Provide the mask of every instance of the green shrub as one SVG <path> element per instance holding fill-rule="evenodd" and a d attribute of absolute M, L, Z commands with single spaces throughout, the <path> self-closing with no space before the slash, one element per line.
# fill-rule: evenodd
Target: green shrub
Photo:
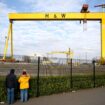
<path fill-rule="evenodd" d="M 0 78 L 0 102 L 3 101 L 7 100 L 6 99 L 6 90 L 5 85 L 4 78 Z"/>
<path fill-rule="evenodd" d="M 68 77 L 41 77 L 40 80 L 40 95 L 47 95 L 55 93 L 64 92 L 69 90 L 70 88 L 70 81 Z"/>
<path fill-rule="evenodd" d="M 50 77 L 52 76 L 44 77 L 40 77 L 39 82 L 39 91 L 40 95 L 48 95 L 56 93 L 65 92 L 73 90 L 83 89 L 88 88 L 92 88 L 94 84 L 93 79 L 94 78 L 90 75 L 86 76 L 87 75 L 82 76 L 84 75 L 81 75 L 77 76 L 73 76 L 72 81 L 73 79 L 72 84 L 73 84 L 72 86 L 72 90 L 71 87 L 71 81 L 69 76 L 56 76 Z M 35 97 L 37 94 L 37 78 L 35 77 L 36 78 L 31 78 L 30 81 L 29 96 L 30 97 Z M 6 78 L 2 77 L 0 79 L 0 101 L 6 101 L 6 90 L 4 81 L 5 79 Z M 96 75 L 96 79 L 95 84 L 96 82 L 96 87 L 103 86 L 105 86 L 105 75 Z M 16 92 L 16 99 L 19 99 L 20 97 L 19 89 L 17 89 Z"/>

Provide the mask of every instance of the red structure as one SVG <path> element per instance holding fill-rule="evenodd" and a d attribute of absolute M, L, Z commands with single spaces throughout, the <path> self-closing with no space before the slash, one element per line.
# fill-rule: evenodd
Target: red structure
<path fill-rule="evenodd" d="M 82 8 L 80 12 L 83 13 L 89 13 L 90 11 L 88 9 L 89 5 L 88 7 L 88 4 L 83 4 Z M 86 17 L 85 15 L 83 22 L 83 23 L 87 23 Z M 81 21 L 80 22 L 81 24 Z"/>
<path fill-rule="evenodd" d="M 80 12 L 83 13 L 88 13 L 89 12 L 88 9 L 88 4 L 83 4 L 82 8 Z"/>

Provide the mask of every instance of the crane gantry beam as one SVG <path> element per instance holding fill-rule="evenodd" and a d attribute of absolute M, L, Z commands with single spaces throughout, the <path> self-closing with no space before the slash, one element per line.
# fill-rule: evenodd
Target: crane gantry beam
<path fill-rule="evenodd" d="M 90 20 L 97 21 L 97 20 L 101 21 L 101 34 L 102 32 L 101 37 L 101 58 L 104 59 L 105 59 L 105 13 L 96 13 L 98 12 L 91 13 L 93 12 L 89 13 L 91 12 L 87 13 L 74 13 L 70 12 L 66 13 L 61 12 L 63 13 L 56 12 L 52 12 L 50 13 L 11 13 L 9 14 L 9 18 L 11 26 L 12 26 L 12 21 L 25 21 L 29 20 L 29 21 L 33 20 L 37 21 L 37 20 L 41 21 L 40 20 L 46 21 L 50 21 L 50 20 L 54 21 L 58 21 L 61 20 L 59 21 L 63 20 L 61 21 L 66 20 L 75 20 L 73 21 L 78 20 L 82 20 L 86 19 L 87 21 Z M 13 43 L 12 32 L 12 28 L 11 30 L 11 36 L 10 34 L 11 38 L 11 56 L 13 59 L 13 50 L 12 52 L 13 48 L 13 44 L 12 41 Z M 5 61 L 6 56 L 6 52 L 4 52 L 4 57 L 3 57 Z M 8 46 L 4 47 L 6 48 L 5 51 L 8 51 L 6 50 Z M 94 32 L 93 34 L 95 34 Z"/>
<path fill-rule="evenodd" d="M 69 13 L 71 12 L 66 13 L 62 13 L 54 12 L 56 13 L 50 12 L 52 13 L 10 13 L 9 16 L 9 20 L 24 20 L 22 21 L 29 20 L 84 20 L 85 14 L 88 21 L 89 20 L 102 20 L 104 17 L 105 19 L 104 15 L 105 17 L 105 13 L 95 13 L 97 12 L 91 13 L 71 13 L 73 12 Z"/>

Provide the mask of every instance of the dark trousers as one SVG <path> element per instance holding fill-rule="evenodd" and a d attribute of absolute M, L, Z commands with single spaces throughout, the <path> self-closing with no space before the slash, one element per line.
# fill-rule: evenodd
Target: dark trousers
<path fill-rule="evenodd" d="M 9 89 L 11 88 L 7 88 L 7 98 L 8 104 L 13 104 L 14 102 L 14 88 Z"/>

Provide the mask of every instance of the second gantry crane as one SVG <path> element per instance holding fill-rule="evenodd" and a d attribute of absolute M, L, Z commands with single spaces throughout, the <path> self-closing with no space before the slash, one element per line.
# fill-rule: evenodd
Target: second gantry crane
<path fill-rule="evenodd" d="M 66 54 L 67 61 L 66 61 L 68 65 L 70 62 L 70 60 L 73 56 L 73 50 L 72 52 L 70 48 L 69 47 L 68 51 L 53 51 L 46 54 Z"/>

